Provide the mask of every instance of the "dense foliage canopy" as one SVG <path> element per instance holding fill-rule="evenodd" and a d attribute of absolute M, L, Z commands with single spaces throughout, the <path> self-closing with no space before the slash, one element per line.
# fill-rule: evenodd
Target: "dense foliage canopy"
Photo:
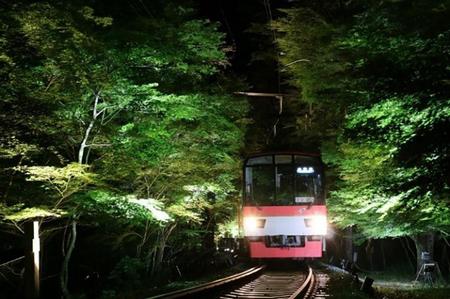
<path fill-rule="evenodd" d="M 1 174 L 0 226 L 8 234 L 20 234 L 20 226 L 29 220 L 40 219 L 44 245 L 54 246 L 51 236 L 65 231 L 57 228 L 70 223 L 75 230 L 63 235 L 68 239 L 63 245 L 62 293 L 68 297 L 67 267 L 76 242 L 76 226 L 82 226 L 81 242 L 96 235 L 93 247 L 101 248 L 110 243 L 110 263 L 115 264 L 118 256 L 131 256 L 118 264 L 113 280 L 130 278 L 119 267 L 132 267 L 133 263 L 142 264 L 147 277 L 163 278 L 165 273 L 159 273 L 162 263 L 175 262 L 180 255 L 206 251 L 199 248 L 211 235 L 217 223 L 227 221 L 235 212 L 237 201 L 236 181 L 239 177 L 239 154 L 245 130 L 246 103 L 230 95 L 240 83 L 225 72 L 228 60 L 224 34 L 218 31 L 218 24 L 198 17 L 195 10 L 180 1 L 151 2 L 131 3 L 120 1 L 17 1 L 1 8 L 0 51 L 1 108 L 0 117 L 0 157 L 3 170 Z M 94 256 L 89 258 L 91 271 L 95 269 L 95 251 L 85 250 Z M 55 274 L 44 267 L 44 277 Z M 190 263 L 200 261 L 181 259 Z"/>
<path fill-rule="evenodd" d="M 40 222 L 43 252 L 43 293 L 53 294 L 56 287 L 65 298 L 80 290 L 85 277 L 96 277 L 97 288 L 87 288 L 90 297 L 116 298 L 121 295 L 144 297 L 139 291 L 146 282 L 151 286 L 182 276 L 199 273 L 216 262 L 214 237 L 237 234 L 240 176 L 240 153 L 268 149 L 319 151 L 328 165 L 329 207 L 332 223 L 341 228 L 355 228 L 359 240 L 437 235 L 445 239 L 450 233 L 450 153 L 449 149 L 450 105 L 450 1 L 416 0 L 358 1 L 272 1 L 218 2 L 219 24 L 203 16 L 213 5 L 207 1 L 119 1 L 21 0 L 0 3 L 0 210 L 1 252 L 5 252 L 5 262 L 23 254 L 24 225 L 35 219 Z M 258 92 L 280 92 L 285 94 L 281 110 L 278 101 L 248 102 L 231 94 L 252 89 Z M 2 273 L 6 279 L 5 293 L 21 296 L 17 272 Z M 224 8 L 234 6 L 242 9 L 237 16 L 249 15 L 247 20 L 228 19 Z M 418 259 L 421 249 L 416 241 Z M 238 79 L 247 75 L 248 82 Z"/>
<path fill-rule="evenodd" d="M 344 3 L 339 1 L 315 4 L 300 1 L 297 8 L 286 10 L 284 18 L 274 24 L 274 28 L 283 33 L 278 45 L 285 54 L 283 61 L 291 77 L 290 82 L 300 90 L 300 101 L 314 105 L 316 112 L 310 115 L 313 130 L 306 131 L 321 142 L 324 160 L 332 166 L 337 180 L 328 202 L 334 222 L 341 227 L 356 226 L 365 238 L 411 236 L 423 233 L 439 232 L 446 236 L 450 233 L 449 178 L 449 162 L 448 128 L 450 124 L 449 77 L 449 53 L 450 45 L 448 19 L 450 13 L 448 1 L 432 2 L 431 1 L 373 1 L 367 2 L 351 1 Z M 298 121 L 306 121 L 301 114 Z"/>

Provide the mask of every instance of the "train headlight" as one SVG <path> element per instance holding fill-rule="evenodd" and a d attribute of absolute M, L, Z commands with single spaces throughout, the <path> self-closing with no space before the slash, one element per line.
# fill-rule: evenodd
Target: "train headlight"
<path fill-rule="evenodd" d="M 327 218 L 324 216 L 310 216 L 312 217 L 305 218 L 305 227 L 309 227 L 313 230 L 314 234 L 321 235 L 325 235 L 327 232 Z"/>
<path fill-rule="evenodd" d="M 264 228 L 266 220 L 264 219 L 252 217 L 244 217 L 244 229 L 248 231 L 253 230 L 260 228 Z"/>

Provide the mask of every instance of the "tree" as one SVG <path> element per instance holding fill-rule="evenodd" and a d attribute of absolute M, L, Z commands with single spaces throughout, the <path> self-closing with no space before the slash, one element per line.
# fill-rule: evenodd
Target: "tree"
<path fill-rule="evenodd" d="M 281 53 L 280 60 L 280 71 L 288 75 L 286 80 L 289 85 L 295 88 L 298 92 L 297 98 L 287 103 L 287 110 L 294 111 L 295 117 L 286 125 L 287 133 L 282 138 L 289 138 L 291 143 L 299 143 L 303 147 L 317 149 L 321 142 L 333 137 L 342 124 L 345 110 L 355 96 L 347 74 L 349 66 L 344 53 L 340 48 L 340 42 L 339 37 L 346 31 L 341 24 L 342 16 L 336 19 L 326 18 L 311 7 L 317 6 L 312 3 L 306 3 L 290 9 L 283 9 L 284 16 L 271 25 L 279 34 L 277 41 Z"/>
<path fill-rule="evenodd" d="M 101 240 L 108 236 L 114 236 L 116 246 L 127 255 L 134 255 L 145 263 L 146 274 L 152 273 L 156 279 L 162 277 L 161 264 L 176 257 L 176 253 L 202 241 L 202 229 L 211 230 L 210 226 L 202 227 L 204 215 L 196 209 L 209 208 L 218 220 L 228 218 L 237 193 L 234 185 L 238 177 L 239 153 L 245 129 L 246 102 L 229 97 L 231 86 L 237 84 L 221 71 L 228 65 L 224 34 L 218 31 L 218 24 L 197 18 L 195 11 L 175 1 L 164 3 L 142 3 L 147 13 L 135 13 L 133 6 L 119 1 L 90 3 L 93 7 L 78 3 L 20 1 L 4 8 L 0 13 L 3 21 L 9 29 L 1 32 L 0 55 L 0 79 L 5 87 L 2 91 L 2 111 L 13 111 L 0 114 L 2 135 L 1 162 L 7 170 L 0 179 L 0 184 L 10 191 L 2 195 L 0 224 L 12 231 L 14 220 L 19 225 L 31 217 L 47 216 L 45 235 L 49 231 L 63 233 L 59 228 L 60 223 L 65 223 L 61 285 L 63 296 L 69 297 L 73 278 L 69 276 L 76 263 L 69 264 L 70 257 L 77 259 L 76 242 L 84 239 L 83 230 L 94 226 Z M 219 200 L 216 204 L 207 204 L 204 195 L 188 201 L 193 191 L 186 186 L 209 187 Z M 161 12 L 156 18 L 147 12 L 154 9 Z M 177 249 L 173 255 L 167 254 L 169 246 Z M 185 245 L 184 240 L 191 231 L 190 243 Z M 136 15 L 131 22 L 129 15 Z"/>
<path fill-rule="evenodd" d="M 431 235 L 437 232 L 447 237 L 449 230 L 447 218 L 449 214 L 448 197 L 448 158 L 445 129 L 449 120 L 448 90 L 442 80 L 446 77 L 445 62 L 448 58 L 441 56 L 441 49 L 448 47 L 448 29 L 436 25 L 435 20 L 449 13 L 446 9 L 437 13 L 435 5 L 415 0 L 414 5 L 403 3 L 375 4 L 359 15 L 353 27 L 342 41 L 343 48 L 353 53 L 353 74 L 363 92 L 359 102 L 352 106 L 341 135 L 337 143 L 337 153 L 329 146 L 325 151 L 325 159 L 332 163 L 336 162 L 341 183 L 330 202 L 332 209 L 337 208 L 335 215 L 347 211 L 339 217 L 343 226 L 356 224 L 367 238 L 410 236 L 415 240 L 417 252 L 417 268 L 421 265 L 420 256 L 422 251 L 426 250 L 433 254 L 433 247 L 419 242 L 423 234 Z M 424 22 L 424 15 L 434 21 Z M 444 63 L 433 63 L 436 59 Z"/>
<path fill-rule="evenodd" d="M 418 267 L 420 267 L 420 254 L 426 247 L 420 236 L 439 233 L 444 237 L 448 235 L 449 200 L 448 193 L 449 160 L 446 128 L 449 123 L 448 69 L 448 30 L 445 19 L 449 16 L 448 3 L 439 4 L 419 0 L 415 1 L 334 2 L 308 3 L 300 1 L 294 9 L 286 10 L 286 17 L 275 23 L 275 28 L 284 35 L 279 40 L 280 49 L 286 54 L 282 61 L 291 77 L 290 83 L 299 89 L 301 103 L 312 103 L 320 113 L 312 116 L 303 112 L 296 118 L 300 124 L 308 116 L 312 122 L 304 126 L 307 135 L 322 145 L 323 159 L 332 167 L 337 179 L 328 202 L 333 221 L 340 227 L 356 226 L 364 239 L 409 236 L 416 241 Z"/>

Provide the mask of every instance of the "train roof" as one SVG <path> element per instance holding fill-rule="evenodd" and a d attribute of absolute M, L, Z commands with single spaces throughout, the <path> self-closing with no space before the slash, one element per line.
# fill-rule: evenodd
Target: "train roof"
<path fill-rule="evenodd" d="M 256 165 L 254 163 L 258 164 L 262 163 L 263 164 L 267 164 L 267 162 L 258 162 L 254 161 L 250 164 L 250 161 L 258 158 L 258 157 L 273 156 L 291 156 L 294 160 L 294 156 L 299 156 L 304 158 L 305 159 L 309 159 L 317 161 L 318 164 L 322 164 L 321 157 L 321 155 L 317 153 L 306 152 L 291 150 L 287 151 L 273 151 L 261 152 L 250 154 L 244 159 L 243 164 L 245 167 L 251 164 Z M 272 162 L 273 163 L 277 164 L 274 159 Z M 292 159 L 291 163 L 296 163 Z M 280 164 L 285 164 L 286 162 L 282 163 Z"/>
<path fill-rule="evenodd" d="M 313 157 L 317 157 L 319 158 L 321 156 L 320 153 L 306 152 L 299 151 L 295 150 L 282 150 L 278 151 L 274 151 L 260 152 L 251 153 L 246 156 L 246 160 L 250 158 L 262 156 L 275 155 L 296 155 Z"/>

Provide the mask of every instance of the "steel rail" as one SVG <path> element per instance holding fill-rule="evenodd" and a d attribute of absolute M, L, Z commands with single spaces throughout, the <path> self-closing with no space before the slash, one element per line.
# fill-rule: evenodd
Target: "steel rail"
<path fill-rule="evenodd" d="M 265 269 L 265 265 L 257 267 L 254 267 L 242 272 L 220 279 L 210 282 L 196 286 L 184 289 L 174 291 L 147 298 L 148 299 L 157 299 L 164 298 L 169 299 L 174 298 L 178 298 L 190 296 L 208 291 L 219 288 L 237 281 L 242 280 L 256 274 L 261 272 Z"/>
<path fill-rule="evenodd" d="M 231 299 L 236 298 L 245 299 L 280 299 L 309 298 L 312 294 L 314 287 L 314 274 L 311 268 L 309 267 L 307 276 L 303 271 L 268 271 L 252 281 L 243 285 L 236 289 L 221 294 L 218 298 L 223 299 Z"/>
<path fill-rule="evenodd" d="M 310 297 L 311 294 L 314 286 L 314 282 L 315 278 L 314 279 L 314 274 L 311 267 L 309 267 L 308 274 L 307 278 L 305 280 L 298 290 L 293 294 L 289 297 L 289 299 L 293 299 L 297 298 L 302 294 L 304 295 L 303 298 L 307 298 Z"/>
<path fill-rule="evenodd" d="M 14 263 L 23 259 L 25 259 L 25 256 L 21 256 L 21 257 L 11 260 L 2 264 L 0 264 L 0 267 L 3 267 L 8 265 Z"/>

